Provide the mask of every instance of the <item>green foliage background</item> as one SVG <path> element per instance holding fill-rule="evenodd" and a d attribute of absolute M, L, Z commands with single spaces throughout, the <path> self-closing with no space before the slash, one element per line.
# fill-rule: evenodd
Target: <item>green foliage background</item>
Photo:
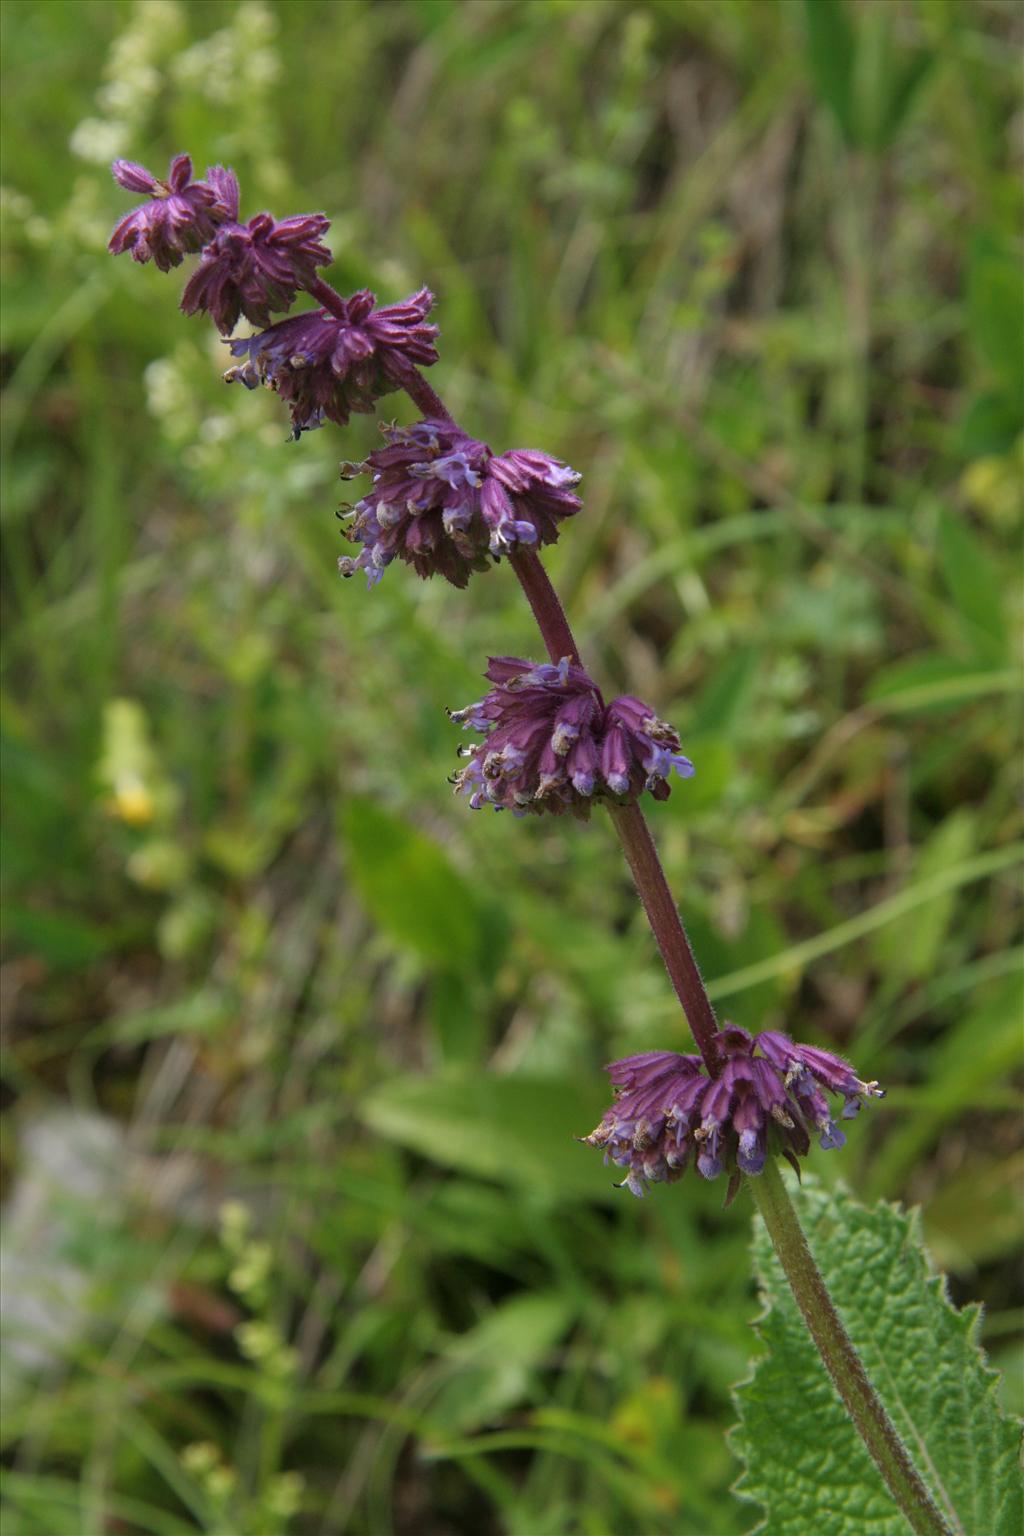
<path fill-rule="evenodd" d="M 159 167 L 178 149 L 239 169 L 245 210 L 328 212 L 339 288 L 370 284 L 388 302 L 426 281 L 438 294 L 444 351 L 434 379 L 460 421 L 497 446 L 538 445 L 583 469 L 586 506 L 549 561 L 596 674 L 677 722 L 699 775 L 652 812 L 656 834 L 716 1002 L 745 1026 L 779 1026 L 850 1053 L 891 1095 L 818 1170 L 861 1194 L 922 1202 L 926 1237 L 962 1299 L 986 1303 L 982 1337 L 1015 1399 L 1023 1318 L 1012 1265 L 1019 1215 L 1020 930 L 1018 893 L 1021 384 L 1019 9 L 1007 0 L 430 0 L 214 3 L 9 0 L 5 7 L 4 608 L 5 1175 L 14 1194 L 32 1176 L 32 1127 L 102 1127 L 117 1149 L 97 1181 L 51 1180 L 35 1227 L 7 1234 L 25 1271 L 6 1291 L 50 1296 L 66 1325 L 6 1382 L 7 1533 L 350 1533 L 354 1536 L 731 1536 L 755 1517 L 731 1497 L 730 1392 L 755 1347 L 747 1211 L 697 1179 L 634 1203 L 571 1135 L 589 1131 L 602 1109 L 604 1060 L 687 1038 L 607 827 L 471 815 L 444 790 L 457 739 L 442 710 L 476 698 L 487 653 L 537 653 L 530 620 L 507 570 L 475 578 L 464 595 L 393 568 L 372 595 L 336 579 L 338 464 L 374 444 L 371 419 L 288 443 L 277 401 L 222 386 L 223 347 L 176 309 L 179 279 L 103 255 L 125 201 L 105 169 L 116 153 Z"/>

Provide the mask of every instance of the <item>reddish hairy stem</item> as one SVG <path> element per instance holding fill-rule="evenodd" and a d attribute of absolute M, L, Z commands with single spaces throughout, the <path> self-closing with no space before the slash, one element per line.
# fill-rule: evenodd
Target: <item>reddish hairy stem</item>
<path fill-rule="evenodd" d="M 411 364 L 402 365 L 403 388 L 428 420 L 454 421 L 447 407 L 420 372 Z"/>
<path fill-rule="evenodd" d="M 643 813 L 638 806 L 611 806 L 612 820 L 626 856 L 638 892 L 669 975 L 708 1071 L 717 1074 L 719 1062 L 715 1041 L 718 1025 Z M 532 610 L 551 660 L 557 664 L 564 656 L 581 665 L 579 651 L 561 603 L 535 550 L 523 549 L 508 557 Z M 403 388 L 429 419 L 453 420 L 438 395 L 411 363 L 403 372 Z M 315 276 L 306 288 L 331 313 L 345 317 L 344 299 L 328 284 Z"/>
<path fill-rule="evenodd" d="M 345 301 L 339 293 L 329 284 L 314 275 L 306 285 L 307 291 L 318 300 L 321 306 L 337 317 L 343 319 L 347 319 L 347 310 Z"/>
<path fill-rule="evenodd" d="M 536 552 L 529 548 L 511 553 L 509 560 L 531 607 L 550 658 L 556 664 L 566 655 L 576 664 L 581 664 L 577 646 L 560 600 Z"/>
<path fill-rule="evenodd" d="M 626 856 L 638 892 L 670 978 L 709 1073 L 716 1074 L 720 1066 L 715 1039 L 718 1029 L 716 1018 L 676 906 L 668 886 L 647 822 L 638 805 L 609 806 L 614 826 Z M 556 663 L 565 655 L 578 663 L 580 655 L 562 605 L 536 552 L 529 550 L 511 554 L 510 562 L 530 604 L 551 660 Z"/>
<path fill-rule="evenodd" d="M 636 803 L 623 806 L 609 805 L 610 815 L 632 873 L 635 885 L 677 996 L 683 1008 L 692 1034 L 710 1074 L 717 1075 L 720 1065 L 716 1039 L 718 1032 L 717 1020 L 677 907 L 668 885 L 648 824 L 640 807 Z"/>

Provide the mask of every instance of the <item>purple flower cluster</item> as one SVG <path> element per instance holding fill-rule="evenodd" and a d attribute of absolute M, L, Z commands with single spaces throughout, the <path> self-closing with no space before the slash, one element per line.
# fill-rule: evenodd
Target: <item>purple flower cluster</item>
<path fill-rule="evenodd" d="M 184 290 L 181 306 L 185 314 L 207 311 L 223 334 L 229 333 L 243 313 L 253 324 L 270 326 L 272 313 L 289 309 L 299 289 L 315 281 L 316 267 L 329 264 L 333 257 L 321 239 L 330 226 L 324 214 L 302 215 L 277 222 L 269 213 L 256 214 L 246 225 L 239 223 L 239 185 L 233 170 L 218 166 L 208 169 L 205 181 L 192 181 L 192 161 L 186 154 L 173 158 L 166 182 L 161 182 L 141 165 L 119 159 L 111 168 L 118 183 L 130 191 L 151 193 L 150 200 L 135 208 L 118 223 L 108 245 L 113 254 L 129 252 L 140 264 L 152 259 L 162 271 L 178 266 L 186 254 L 202 251 L 201 262 Z"/>
<path fill-rule="evenodd" d="M 406 385 L 416 366 L 435 363 L 438 328 L 426 321 L 435 299 L 425 288 L 398 304 L 377 309 L 375 296 L 365 289 L 344 300 L 318 280 L 316 268 L 329 264 L 333 256 L 323 240 L 330 223 L 322 213 L 305 214 L 278 221 L 265 212 L 239 223 L 239 186 L 234 172 L 219 166 L 209 169 L 206 181 L 193 181 L 191 158 L 182 154 L 173 160 L 165 183 L 140 165 L 118 159 L 112 168 L 116 181 L 129 190 L 150 194 L 150 200 L 128 213 L 115 228 L 108 247 L 115 255 L 128 250 L 139 263 L 152 259 L 162 271 L 178 265 L 186 254 L 202 251 L 201 260 L 183 292 L 184 313 L 208 312 L 221 332 L 228 336 L 242 315 L 263 330 L 229 343 L 234 357 L 243 360 L 224 375 L 228 382 L 240 381 L 250 389 L 266 383 L 290 406 L 294 438 L 330 419 L 344 426 L 352 412 L 371 412 L 380 397 Z M 289 309 L 300 289 L 310 290 L 329 305 L 273 324 L 271 314 Z"/>
<path fill-rule="evenodd" d="M 149 195 L 150 200 L 131 211 L 118 222 L 109 240 L 109 249 L 114 255 L 129 251 L 135 261 L 145 263 L 152 259 L 160 270 L 166 271 L 179 265 L 186 254 L 198 251 L 214 236 L 219 225 L 234 216 L 219 199 L 215 177 L 220 168 L 209 171 L 207 182 L 192 182 L 192 160 L 183 154 L 172 158 L 166 181 L 160 181 L 141 165 L 120 158 L 113 163 L 112 172 L 116 181 L 127 190 Z"/>
<path fill-rule="evenodd" d="M 201 310 L 209 313 L 222 334 L 229 335 L 242 314 L 255 325 L 270 327 L 272 312 L 284 312 L 292 306 L 298 289 L 315 280 L 317 266 L 329 265 L 333 256 L 322 240 L 330 225 L 324 214 L 299 215 L 278 222 L 267 212 L 258 213 L 245 224 L 239 223 L 239 191 L 237 179 L 232 171 L 217 167 L 207 173 L 227 216 L 203 251 L 200 263 L 184 290 L 180 307 L 189 316 Z"/>
<path fill-rule="evenodd" d="M 659 800 L 669 797 L 668 777 L 673 769 L 683 777 L 693 776 L 694 766 L 681 752 L 678 734 L 638 699 L 624 695 L 606 706 L 598 689 L 583 668 L 566 657 L 556 666 L 505 657 L 491 659 L 485 676 L 495 685 L 482 701 L 450 715 L 454 723 L 486 734 L 483 743 L 459 751 L 469 762 L 453 779 L 457 793 L 468 794 L 474 810 L 486 804 L 520 813 L 569 812 L 585 820 L 595 799 L 609 799 L 621 804 L 635 801 L 646 788 Z"/>
<path fill-rule="evenodd" d="M 519 547 L 533 547 L 555 541 L 561 520 L 576 513 L 583 504 L 573 492 L 581 477 L 568 466 L 536 450 L 512 450 L 496 456 L 487 445 L 468 436 L 450 422 L 425 420 L 410 427 L 385 427 L 387 446 L 372 453 L 363 465 L 343 465 L 344 478 L 367 472 L 373 476 L 373 490 L 356 504 L 349 536 L 364 547 L 357 557 L 343 557 L 338 566 L 346 577 L 363 569 L 371 587 L 396 556 L 412 566 L 422 578 L 439 573 L 457 587 L 465 587 L 471 573 Z"/>
<path fill-rule="evenodd" d="M 863 1082 L 843 1058 L 822 1049 L 797 1044 L 782 1032 L 764 1031 L 755 1038 L 736 1025 L 726 1025 L 715 1040 L 725 1062 L 718 1077 L 709 1078 L 699 1056 L 662 1052 L 643 1053 L 614 1062 L 607 1068 L 616 1092 L 615 1101 L 585 1143 L 605 1149 L 605 1158 L 627 1171 L 622 1185 L 641 1197 L 650 1183 L 672 1182 L 682 1175 L 695 1151 L 697 1172 L 709 1180 L 726 1170 L 759 1175 L 770 1152 L 778 1151 L 794 1164 L 809 1151 L 811 1134 L 817 1131 L 822 1149 L 841 1148 L 846 1136 L 836 1124 L 823 1089 L 844 1098 L 840 1119 L 855 1116 L 863 1100 L 885 1096 L 876 1081 Z"/>
<path fill-rule="evenodd" d="M 426 287 L 399 304 L 377 309 L 375 296 L 367 289 L 340 303 L 341 314 L 321 309 L 293 316 L 252 337 L 233 340 L 229 343 L 233 355 L 246 361 L 224 374 L 228 382 L 239 381 L 251 389 L 263 382 L 290 405 L 294 437 L 321 425 L 326 418 L 344 426 L 353 412 L 371 413 L 379 397 L 403 386 L 415 365 L 429 365 L 437 360 L 436 339 L 439 329 L 426 321 L 435 299 Z"/>

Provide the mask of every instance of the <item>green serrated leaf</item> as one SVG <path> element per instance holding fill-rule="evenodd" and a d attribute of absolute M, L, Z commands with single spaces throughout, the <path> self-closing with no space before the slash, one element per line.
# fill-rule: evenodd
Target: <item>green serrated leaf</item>
<path fill-rule="evenodd" d="M 921 1243 L 918 1216 L 886 1203 L 864 1208 L 843 1191 L 828 1193 L 809 1180 L 797 1196 L 799 1214 L 813 1253 L 868 1373 L 921 1472 L 958 1536 L 1019 1536 L 1024 1508 L 1017 1463 L 1019 1428 L 998 1406 L 995 1375 L 977 1344 L 980 1308 L 954 1309 Z M 753 1253 L 765 1309 L 756 1326 L 767 1351 L 735 1393 L 740 1419 L 731 1443 L 746 1465 L 735 1491 L 764 1507 L 765 1519 L 755 1529 L 764 1536 L 803 1536 L 808 1531 L 827 1530 L 830 1536 L 906 1536 L 908 1525 L 888 1494 L 813 1346 L 761 1221 L 756 1223 Z"/>

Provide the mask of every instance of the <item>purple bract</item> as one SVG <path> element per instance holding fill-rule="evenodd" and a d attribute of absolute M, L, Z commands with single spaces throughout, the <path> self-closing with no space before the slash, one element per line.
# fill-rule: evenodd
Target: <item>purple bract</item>
<path fill-rule="evenodd" d="M 188 155 L 178 155 L 171 161 L 166 181 L 160 181 L 141 165 L 125 160 L 115 160 L 111 171 L 120 185 L 130 191 L 149 194 L 151 199 L 132 210 L 118 222 L 111 236 L 108 248 L 114 255 L 129 251 L 135 261 L 144 263 L 152 259 L 160 270 L 166 271 L 179 265 L 186 254 L 200 250 L 214 235 L 219 225 L 232 216 L 218 196 L 217 175 L 230 176 L 218 167 L 208 173 L 209 182 L 192 182 L 192 161 Z"/>
<path fill-rule="evenodd" d="M 464 434 L 450 422 L 424 420 L 410 427 L 385 427 L 387 446 L 372 453 L 363 465 L 343 465 L 343 476 L 372 473 L 373 489 L 356 504 L 349 536 L 364 547 L 357 557 L 340 560 L 343 576 L 364 570 L 371 587 L 396 556 L 412 566 L 422 578 L 441 573 L 457 587 L 465 586 L 473 570 L 485 569 L 491 560 L 522 546 L 532 547 L 556 541 L 560 520 L 577 512 L 582 504 L 573 491 L 581 476 L 564 464 L 536 450 L 512 450 L 496 456 L 488 445 Z"/>
<path fill-rule="evenodd" d="M 556 666 L 503 657 L 492 658 L 485 675 L 495 685 L 482 701 L 450 715 L 454 722 L 487 735 L 482 743 L 459 751 L 469 762 L 453 779 L 457 793 L 468 794 L 474 810 L 486 804 L 520 813 L 570 812 L 585 820 L 595 799 L 622 804 L 636 800 L 645 788 L 661 800 L 670 794 L 667 778 L 673 769 L 683 777 L 693 776 L 694 766 L 681 752 L 678 734 L 636 698 L 623 697 L 606 706 L 596 685 L 582 667 L 565 658 Z"/>
<path fill-rule="evenodd" d="M 257 214 L 244 225 L 238 222 L 239 194 L 235 174 L 218 167 L 208 173 L 218 197 L 218 204 L 227 210 L 227 217 L 203 252 L 200 264 L 184 289 L 180 308 L 189 315 L 206 310 L 222 333 L 229 334 L 242 314 L 254 325 L 271 326 L 271 313 L 286 311 L 294 301 L 298 289 L 309 285 L 316 276 L 316 267 L 330 264 L 333 255 L 320 239 L 329 229 L 329 220 L 322 214 L 299 215 L 278 222 L 267 212 Z"/>
<path fill-rule="evenodd" d="M 697 1172 L 709 1180 L 723 1171 L 759 1175 L 769 1154 L 778 1151 L 794 1164 L 809 1151 L 811 1134 L 817 1131 L 822 1149 L 840 1148 L 846 1140 L 821 1089 L 843 1096 L 842 1119 L 855 1115 L 864 1099 L 885 1096 L 876 1081 L 862 1081 L 847 1062 L 826 1050 L 797 1044 L 782 1032 L 763 1032 L 755 1038 L 736 1025 L 726 1025 L 716 1040 L 726 1061 L 718 1078 L 708 1078 L 700 1057 L 664 1052 L 643 1053 L 613 1063 L 607 1068 L 616 1091 L 615 1101 L 585 1143 L 605 1149 L 605 1158 L 628 1171 L 622 1185 L 641 1197 L 650 1183 L 673 1181 L 681 1176 L 695 1152 Z"/>
<path fill-rule="evenodd" d="M 375 309 L 375 295 L 364 289 L 342 302 L 343 316 L 322 308 L 289 318 L 252 337 L 231 340 L 232 355 L 246 360 L 224 374 L 227 382 L 239 381 L 251 389 L 264 382 L 290 405 L 294 437 L 321 425 L 326 418 L 345 426 L 352 412 L 370 413 L 380 397 L 404 386 L 413 365 L 430 365 L 438 359 L 435 342 L 439 329 L 426 321 L 435 299 L 425 287 L 400 304 Z"/>

